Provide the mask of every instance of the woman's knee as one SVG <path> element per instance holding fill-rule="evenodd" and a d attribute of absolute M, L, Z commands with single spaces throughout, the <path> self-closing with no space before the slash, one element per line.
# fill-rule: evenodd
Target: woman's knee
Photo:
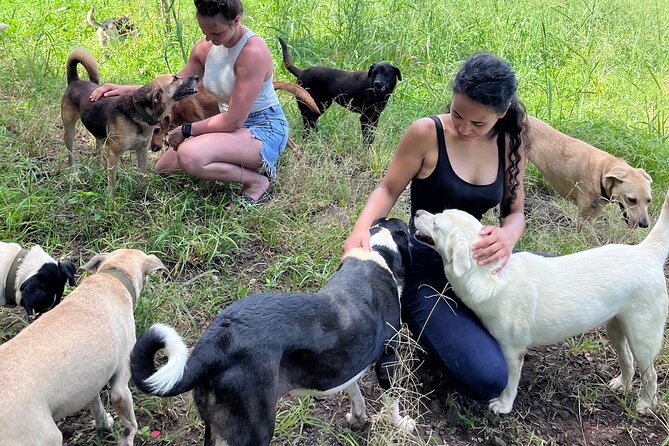
<path fill-rule="evenodd" d="M 203 166 L 202 160 L 198 153 L 190 147 L 180 147 L 176 154 L 176 161 L 177 167 L 186 172 L 190 174 L 194 174 L 200 171 Z"/>
<path fill-rule="evenodd" d="M 505 364 L 492 363 L 490 364 L 480 364 L 478 369 L 462 370 L 457 376 L 453 376 L 454 382 L 454 386 L 458 391 L 471 398 L 478 401 L 488 401 L 499 396 L 507 385 L 508 379 L 508 372 Z"/>

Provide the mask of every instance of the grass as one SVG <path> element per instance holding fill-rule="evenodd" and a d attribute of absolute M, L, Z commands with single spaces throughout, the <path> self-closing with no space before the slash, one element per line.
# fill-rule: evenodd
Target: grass
<path fill-rule="evenodd" d="M 280 162 L 280 175 L 273 187 L 274 200 L 261 208 L 238 214 L 225 209 L 239 189 L 211 184 L 179 175 L 163 178 L 151 173 L 148 194 L 142 194 L 134 160 L 127 158 L 119 174 L 115 201 L 104 198 L 105 174 L 94 157 L 90 138 L 82 131 L 77 135 L 78 181 L 69 182 L 64 168 L 59 103 L 65 85 L 64 62 L 73 46 L 86 46 L 98 60 L 103 81 L 140 84 L 161 73 L 179 71 L 189 47 L 202 36 L 196 25 L 191 1 L 172 1 L 169 27 L 163 19 L 158 1 L 102 0 L 95 5 L 98 20 L 126 13 L 137 27 L 136 36 L 102 51 L 85 17 L 90 5 L 82 2 L 8 0 L 0 11 L 0 21 L 11 26 L 0 34 L 0 211 L 0 239 L 40 244 L 55 256 L 82 263 L 96 253 L 129 246 L 158 255 L 171 271 L 168 277 L 152 279 L 139 302 L 136 315 L 138 333 L 158 321 L 175 326 L 191 346 L 219 309 L 250 293 L 318 289 L 336 269 L 342 245 L 367 196 L 384 173 L 402 132 L 417 118 L 442 111 L 450 99 L 449 82 L 462 61 L 474 51 L 491 51 L 509 60 L 520 78 L 519 94 L 529 111 L 561 130 L 645 168 L 654 179 L 652 212 L 655 217 L 669 182 L 669 56 L 666 50 L 669 4 L 658 0 L 615 0 L 502 2 L 411 0 L 335 0 L 246 0 L 244 22 L 266 39 L 274 58 L 276 80 L 294 80 L 282 66 L 276 35 L 285 38 L 297 67 L 321 64 L 347 69 L 365 69 L 373 62 L 389 60 L 402 69 L 403 78 L 383 114 L 376 142 L 369 150 L 362 145 L 357 116 L 335 106 L 319 120 L 320 130 L 305 141 L 299 132 L 301 121 L 293 99 L 279 93 L 302 158 L 287 149 Z M 531 165 L 526 180 L 528 195 L 538 197 L 527 212 L 527 229 L 517 248 L 560 254 L 586 249 L 598 242 L 637 243 L 648 231 L 631 232 L 621 223 L 618 210 L 611 205 L 597 222 L 581 223 L 573 206 L 555 195 Z M 285 444 L 319 438 L 322 444 L 383 444 L 389 434 L 373 427 L 363 435 L 346 429 L 339 420 L 318 416 L 323 402 L 307 398 L 283 400 L 279 408 L 276 441 Z M 135 394 L 137 414 L 145 421 L 139 442 L 149 444 L 183 444 L 188 439 L 201 438 L 202 427 L 188 398 L 165 400 Z M 516 444 L 556 444 L 556 440 L 515 416 L 503 427 Z M 470 433 L 491 429 L 487 418 L 458 401 L 445 401 Z M 572 355 L 611 355 L 606 345 L 588 336 L 570 341 Z M 19 312 L 0 312 L 0 335 L 5 341 L 22 327 Z M 608 392 L 597 379 L 573 389 L 584 408 L 595 404 L 587 389 Z M 85 431 L 77 444 L 114 444 Z M 405 196 L 392 213 L 406 220 L 409 214 Z M 160 440 L 150 440 L 146 426 L 164 426 Z M 666 375 L 669 357 L 665 350 L 659 358 L 658 370 Z M 635 418 L 632 398 L 624 404 L 631 424 Z M 396 440 L 404 444 L 422 444 L 427 438 Z M 552 376 L 545 394 L 558 385 Z M 660 414 L 660 423 L 666 430 L 666 414 Z"/>

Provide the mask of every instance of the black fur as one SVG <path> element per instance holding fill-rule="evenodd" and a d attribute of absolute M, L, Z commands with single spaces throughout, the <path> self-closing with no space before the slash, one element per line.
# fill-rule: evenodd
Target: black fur
<path fill-rule="evenodd" d="M 75 267 L 73 263 L 66 261 L 67 262 L 49 263 L 44 264 L 36 273 L 21 284 L 20 289 L 22 294 L 21 305 L 25 310 L 29 318 L 35 313 L 39 316 L 56 306 L 61 300 L 66 282 L 71 286 L 76 285 L 75 276 Z"/>
<path fill-rule="evenodd" d="M 316 293 L 267 293 L 252 295 L 238 301 L 221 312 L 211 323 L 191 353 L 181 381 L 159 395 L 172 396 L 194 389 L 195 402 L 205 423 L 205 445 L 211 444 L 213 437 L 223 438 L 231 446 L 268 446 L 273 434 L 277 401 L 288 391 L 299 388 L 326 391 L 344 384 L 375 361 L 380 381 L 387 385 L 392 368 L 381 367 L 380 363 L 394 361 L 394 350 L 388 342 L 400 328 L 400 309 L 398 292 L 404 281 L 404 259 L 408 258 L 409 233 L 405 223 L 396 219 L 383 219 L 375 223 L 390 230 L 400 253 L 382 247 L 379 251 L 392 269 L 391 275 L 385 267 L 373 260 L 362 260 L 352 256 L 346 257 L 333 277 Z M 132 377 L 137 387 L 146 393 L 154 393 L 145 382 L 156 370 L 153 360 L 155 353 L 165 346 L 157 330 L 153 327 L 138 339 L 131 356 Z"/>
<path fill-rule="evenodd" d="M 360 122 L 364 141 L 369 144 L 373 143 L 374 135 L 380 116 L 396 86 L 397 81 L 402 79 L 400 69 L 387 62 L 374 63 L 367 71 L 348 71 L 319 66 L 302 69 L 295 67 L 289 54 L 285 42 L 278 37 L 282 50 L 284 66 L 297 78 L 297 83 L 308 91 L 320 109 L 321 115 L 334 102 L 361 115 Z M 316 122 L 320 115 L 315 113 L 305 104 L 298 100 L 298 104 L 303 120 L 305 130 L 316 128 Z"/>

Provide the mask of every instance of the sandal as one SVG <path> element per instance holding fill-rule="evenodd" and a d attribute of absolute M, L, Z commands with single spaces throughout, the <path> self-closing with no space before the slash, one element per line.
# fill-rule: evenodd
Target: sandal
<path fill-rule="evenodd" d="M 269 191 L 265 191 L 257 200 L 247 195 L 243 194 L 238 197 L 236 201 L 231 202 L 227 207 L 228 210 L 233 210 L 235 209 L 240 210 L 241 208 L 252 207 L 265 203 L 271 200 L 272 197 Z"/>
<path fill-rule="evenodd" d="M 270 201 L 272 197 L 269 191 L 265 191 L 258 199 L 254 199 L 247 195 L 242 194 L 239 198 L 239 203 L 248 206 L 253 206 L 261 204 Z"/>

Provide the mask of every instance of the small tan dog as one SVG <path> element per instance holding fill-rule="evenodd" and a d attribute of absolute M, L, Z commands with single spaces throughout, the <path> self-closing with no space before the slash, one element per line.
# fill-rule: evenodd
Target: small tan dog
<path fill-rule="evenodd" d="M 496 413 L 510 413 L 516 396 L 524 355 L 528 347 L 552 344 L 585 332 L 605 323 L 609 339 L 618 356 L 621 374 L 610 381 L 609 386 L 615 390 L 628 390 L 632 385 L 635 361 L 641 374 L 642 389 L 635 409 L 642 414 L 649 414 L 657 405 L 657 376 L 653 363 L 661 348 L 669 301 L 663 267 L 669 251 L 669 192 L 667 194 L 661 214 L 655 226 L 644 240 L 637 245 L 612 244 L 564 256 L 547 257 L 527 252 L 513 253 L 505 267 L 494 276 L 490 271 L 495 265 L 481 266 L 472 259 L 471 245 L 480 238 L 481 223 L 468 213 L 458 210 L 447 210 L 436 215 L 420 210 L 415 215 L 416 237 L 439 252 L 444 262 L 444 270 L 453 289 L 465 305 L 475 313 L 499 344 L 505 358 L 509 374 L 508 383 L 500 396 L 488 402 L 490 410 Z"/>
<path fill-rule="evenodd" d="M 143 185 L 146 189 L 146 177 L 148 153 L 155 126 L 167 115 L 178 101 L 197 93 L 196 86 L 199 76 L 191 76 L 184 78 L 169 74 L 160 75 L 131 94 L 103 98 L 91 103 L 90 96 L 92 91 L 99 87 L 99 73 L 96 61 L 90 53 L 82 48 L 75 48 L 68 56 L 66 66 L 68 86 L 61 100 L 61 115 L 64 132 L 64 142 L 68 152 L 68 161 L 71 174 L 75 174 L 73 151 L 76 123 L 80 120 L 89 132 L 95 137 L 98 151 L 103 152 L 106 160 L 107 172 L 108 194 L 113 196 L 115 184 L 117 167 L 123 154 L 129 150 L 135 151 L 139 168 L 142 174 Z M 90 81 L 80 79 L 76 69 L 80 63 L 87 72 Z"/>
<path fill-rule="evenodd" d="M 537 118 L 527 116 L 530 124 L 529 137 L 531 148 L 528 152 L 528 158 L 532 161 L 555 190 L 563 197 L 576 203 L 581 215 L 587 218 L 597 216 L 608 202 L 617 202 L 621 208 L 625 220 L 630 227 L 649 227 L 648 206 L 651 200 L 651 185 L 652 179 L 643 169 L 630 167 L 625 161 L 591 145 L 562 133 Z"/>
<path fill-rule="evenodd" d="M 120 249 L 107 254 L 97 254 L 81 268 L 97 273 L 88 277 L 64 299 L 62 303 L 38 319 L 9 341 L 0 346 L 0 417 L 0 446 L 61 446 L 63 439 L 55 421 L 88 407 L 94 416 L 97 430 L 110 430 L 113 423 L 111 415 L 104 410 L 99 394 L 106 384 L 110 383 L 112 404 L 124 427 L 119 445 L 132 445 L 137 428 L 128 382 L 130 377 L 129 356 L 135 342 L 134 306 L 148 275 L 164 266 L 156 256 L 129 249 Z"/>

